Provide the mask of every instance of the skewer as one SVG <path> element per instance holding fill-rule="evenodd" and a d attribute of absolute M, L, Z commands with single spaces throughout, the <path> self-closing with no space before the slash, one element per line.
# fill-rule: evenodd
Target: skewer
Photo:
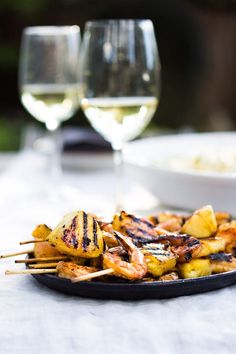
<path fill-rule="evenodd" d="M 29 268 L 37 269 L 46 268 L 55 268 L 57 266 L 58 262 L 52 262 L 50 263 L 33 264 L 29 264 Z"/>
<path fill-rule="evenodd" d="M 38 239 L 34 239 L 36 240 L 32 240 L 22 241 L 18 244 L 23 245 L 33 243 L 47 242 L 49 241 Z"/>
<path fill-rule="evenodd" d="M 56 257 L 34 258 L 19 260 L 15 260 L 15 263 L 31 263 L 40 262 L 57 261 L 69 260 L 71 259 L 66 256 L 58 256 Z"/>
<path fill-rule="evenodd" d="M 105 275 L 114 273 L 114 270 L 112 269 L 107 269 L 99 271 L 92 273 L 91 273 L 74 278 L 71 279 L 72 282 L 75 283 L 77 282 L 89 280 L 93 278 L 98 277 Z"/>
<path fill-rule="evenodd" d="M 16 256 L 20 255 L 33 253 L 33 249 L 29 250 L 27 250 L 18 252 L 10 253 L 4 255 L 0 255 L 0 259 L 3 258 L 13 257 Z"/>
<path fill-rule="evenodd" d="M 27 269 L 23 270 L 18 270 L 20 271 L 14 270 L 7 270 L 5 271 L 5 275 L 9 275 L 22 274 L 42 274 L 53 273 L 57 273 L 57 270 L 55 269 Z"/>
<path fill-rule="evenodd" d="M 26 269 L 22 270 L 18 270 L 20 271 L 14 270 L 7 270 L 5 271 L 5 275 L 32 274 L 43 274 L 56 273 L 58 272 L 57 269 Z M 72 278 L 71 281 L 74 283 L 82 281 L 84 281 L 97 277 L 104 275 L 113 273 L 114 272 L 113 269 L 107 269 L 100 271 L 85 275 L 76 278 Z"/>

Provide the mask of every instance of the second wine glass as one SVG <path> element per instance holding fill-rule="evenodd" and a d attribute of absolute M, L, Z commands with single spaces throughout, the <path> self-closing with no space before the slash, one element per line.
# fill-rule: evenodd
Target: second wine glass
<path fill-rule="evenodd" d="M 114 158 L 116 170 L 116 211 L 120 210 L 122 206 L 122 150 L 124 143 L 133 139 L 141 133 L 153 117 L 158 105 L 160 85 L 160 64 L 158 52 L 153 25 L 150 20 L 99 20 L 86 23 L 81 51 L 80 63 L 81 97 L 81 107 L 92 125 L 106 140 L 110 142 L 115 153 Z"/>
<path fill-rule="evenodd" d="M 50 164 L 51 174 L 51 183 L 54 187 L 50 189 L 54 189 L 60 181 L 61 169 L 60 161 L 61 143 L 59 128 L 62 122 L 72 117 L 79 106 L 78 90 L 79 92 L 78 69 L 80 38 L 80 30 L 78 26 L 43 26 L 41 27 L 27 27 L 23 32 L 20 56 L 19 77 L 19 87 L 22 103 L 29 113 L 37 120 L 45 123 L 47 129 L 51 134 L 52 147 Z"/>

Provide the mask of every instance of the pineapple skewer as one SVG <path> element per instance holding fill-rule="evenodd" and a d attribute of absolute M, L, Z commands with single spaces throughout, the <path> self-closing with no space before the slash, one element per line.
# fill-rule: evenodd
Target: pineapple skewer
<path fill-rule="evenodd" d="M 12 257 L 20 255 L 29 254 L 33 253 L 34 251 L 32 248 L 31 250 L 27 250 L 23 251 L 15 252 L 2 255 L 0 255 L 0 259 Z"/>
<path fill-rule="evenodd" d="M 20 260 L 15 260 L 15 263 L 24 263 L 26 264 L 38 262 L 42 262 L 55 261 L 70 260 L 71 259 L 66 256 L 60 256 L 56 257 L 48 257 L 32 258 Z"/>

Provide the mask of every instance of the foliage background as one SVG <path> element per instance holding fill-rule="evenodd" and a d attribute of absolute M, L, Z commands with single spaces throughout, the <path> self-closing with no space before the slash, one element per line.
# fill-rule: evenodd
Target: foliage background
<path fill-rule="evenodd" d="M 42 25 L 67 25 L 78 24 L 82 30 L 86 21 L 91 19 L 106 18 L 151 18 L 155 26 L 162 66 L 162 89 L 159 109 L 152 122 L 152 128 L 156 127 L 172 129 L 188 128 L 200 130 L 227 130 L 234 129 L 236 124 L 236 102 L 235 98 L 236 86 L 236 0 L 164 0 L 99 0 L 26 0 L 22 1 L 14 0 L 0 0 L 0 75 L 1 86 L 0 105 L 0 150 L 13 150 L 18 148 L 22 129 L 29 123 L 34 121 L 23 108 L 20 103 L 18 95 L 17 81 L 18 59 L 22 29 L 27 26 Z M 89 124 L 80 110 L 73 119 L 64 124 L 68 125 L 85 125 Z"/>

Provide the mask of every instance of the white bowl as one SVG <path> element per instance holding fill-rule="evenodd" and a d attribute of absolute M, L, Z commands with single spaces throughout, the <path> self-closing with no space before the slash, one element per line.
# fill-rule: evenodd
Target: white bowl
<path fill-rule="evenodd" d="M 235 149 L 236 153 L 236 133 L 202 133 L 200 134 L 191 134 L 163 136 L 139 140 L 128 144 L 124 151 L 124 156 L 126 172 L 140 182 L 160 200 L 163 204 L 184 209 L 195 209 L 206 204 L 211 204 L 217 210 L 224 210 L 236 214 L 236 174 L 227 172 L 205 172 L 194 170 L 174 170 L 164 162 L 174 155 L 182 155 L 190 156 L 194 153 L 209 149 L 218 149 L 221 147 Z M 154 161 L 160 161 L 160 165 L 152 163 Z"/>

